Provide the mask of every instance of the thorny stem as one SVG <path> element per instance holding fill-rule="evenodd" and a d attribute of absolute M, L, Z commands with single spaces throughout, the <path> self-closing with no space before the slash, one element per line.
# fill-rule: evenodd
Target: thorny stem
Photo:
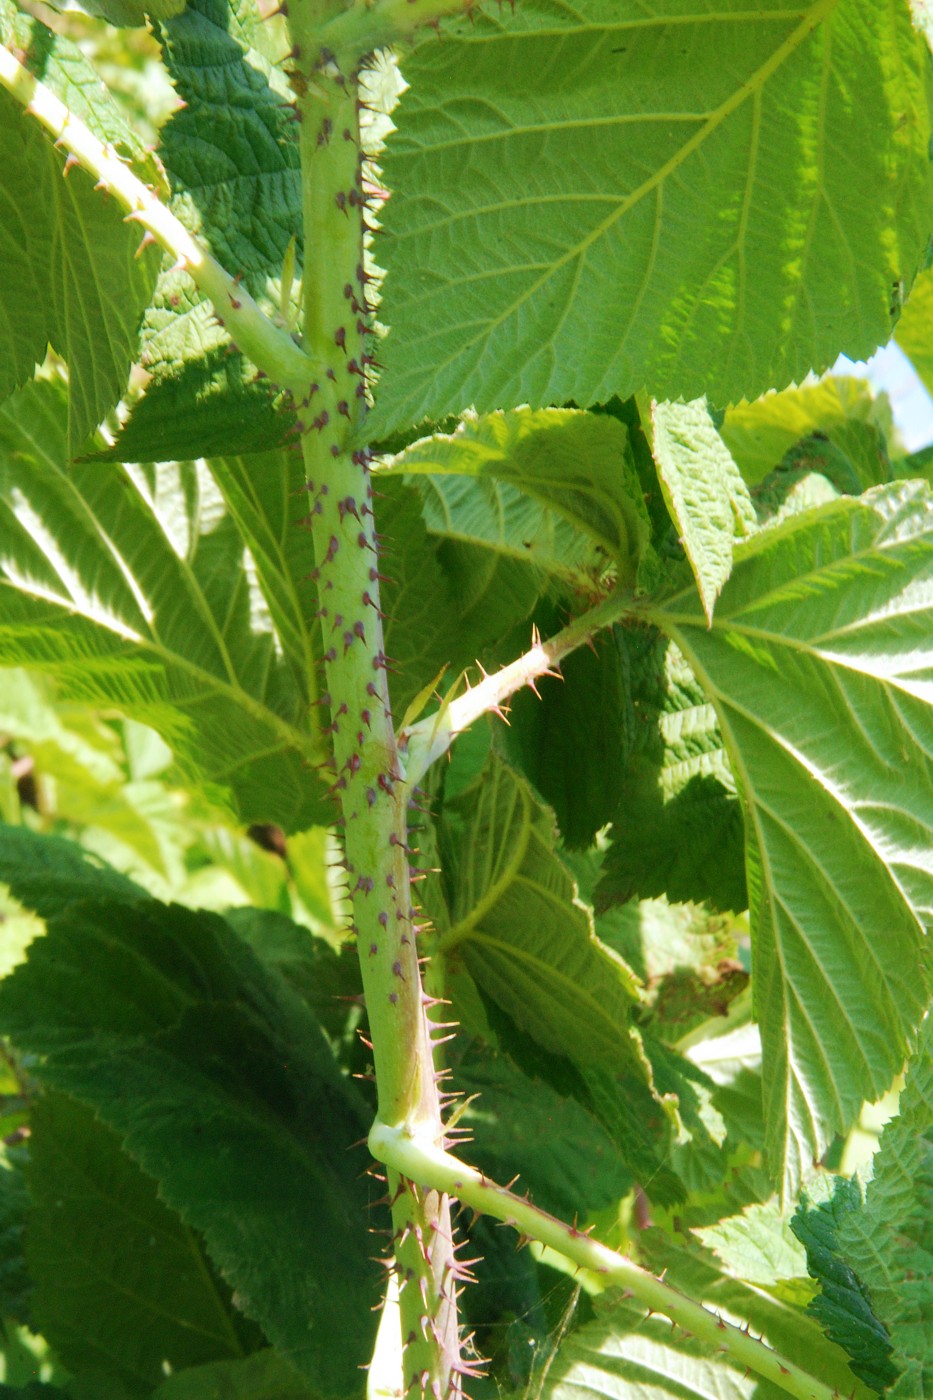
<path fill-rule="evenodd" d="M 334 756 L 329 776 L 343 838 L 344 864 L 362 974 L 381 1116 L 388 1121 L 413 1123 L 434 1142 L 444 1142 L 426 996 L 422 992 L 409 864 L 407 813 L 409 798 L 392 722 L 383 635 L 378 550 L 368 452 L 353 447 L 365 412 L 369 329 L 369 278 L 364 264 L 365 202 L 356 72 L 342 72 L 320 42 L 320 19 L 295 3 L 289 21 L 301 71 L 297 80 L 306 257 L 302 279 L 303 335 L 310 356 L 323 367 L 297 401 L 312 534 L 325 681 Z M 438 1399 L 459 1388 L 460 1361 L 455 1290 L 460 1271 L 453 1250 L 449 1204 L 443 1195 L 388 1172 L 404 1357 L 404 1385 Z"/>
<path fill-rule="evenodd" d="M 432 764 L 449 749 L 454 739 L 487 712 L 498 711 L 506 700 L 525 686 L 533 686 L 537 679 L 553 673 L 562 659 L 580 646 L 591 642 L 597 633 L 633 611 L 632 595 L 622 592 L 614 592 L 575 619 L 566 627 L 544 642 L 537 639 L 529 650 L 515 661 L 487 676 L 457 699 L 441 705 L 438 711 L 411 725 L 400 736 L 400 742 L 407 755 L 406 762 L 409 783 L 417 784 Z"/>
<path fill-rule="evenodd" d="M 608 1284 L 620 1287 L 643 1302 L 650 1313 L 656 1312 L 733 1358 L 739 1365 L 772 1382 L 797 1400 L 839 1400 L 838 1393 L 740 1328 L 729 1323 L 630 1260 L 494 1182 L 432 1142 L 403 1126 L 390 1126 L 377 1120 L 369 1135 L 370 1152 L 380 1161 L 414 1180 L 457 1196 L 467 1206 L 512 1225 L 521 1235 L 551 1247 L 579 1267 L 597 1274 Z"/>
<path fill-rule="evenodd" d="M 116 199 L 127 212 L 126 219 L 136 221 L 144 232 L 143 243 L 156 241 L 187 271 L 198 288 L 211 300 L 217 313 L 241 349 L 270 379 L 294 392 L 314 374 L 314 364 L 286 332 L 272 324 L 252 298 L 162 203 L 156 192 L 141 181 L 111 147 L 106 146 L 45 85 L 36 79 L 10 49 L 0 44 L 0 84 L 45 127 L 73 161 L 95 177 L 98 187 Z"/>

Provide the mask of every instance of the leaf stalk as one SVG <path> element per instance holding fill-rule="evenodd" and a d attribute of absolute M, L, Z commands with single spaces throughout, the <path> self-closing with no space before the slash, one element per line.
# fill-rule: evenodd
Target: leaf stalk
<path fill-rule="evenodd" d="M 455 738 L 486 713 L 499 711 L 506 700 L 526 686 L 533 686 L 537 679 L 555 672 L 563 658 L 582 645 L 589 644 L 600 630 L 615 623 L 633 611 L 633 600 L 629 593 L 616 591 L 596 604 L 546 641 L 535 638 L 532 647 L 523 655 L 482 680 L 457 699 L 442 704 L 438 711 L 408 726 L 400 735 L 400 744 L 406 755 L 406 777 L 412 786 L 419 783 L 429 768 L 449 749 Z"/>
<path fill-rule="evenodd" d="M 240 349 L 274 382 L 289 390 L 293 396 L 303 397 L 315 373 L 316 363 L 289 335 L 267 318 L 253 298 L 184 226 L 150 187 L 137 177 L 112 146 L 105 146 L 79 117 L 28 71 L 9 48 L 0 44 L 0 83 L 28 113 L 36 118 L 62 149 L 96 180 L 97 186 L 127 210 L 126 219 L 134 221 L 188 272 L 198 289 L 207 296 Z"/>
<path fill-rule="evenodd" d="M 626 1290 L 655 1312 L 734 1359 L 740 1365 L 769 1380 L 797 1400 L 839 1400 L 838 1393 L 742 1329 L 719 1317 L 632 1261 L 496 1183 L 429 1140 L 409 1125 L 391 1126 L 377 1119 L 369 1135 L 369 1149 L 376 1159 L 414 1181 L 450 1193 L 479 1213 L 485 1213 L 514 1227 L 522 1235 L 550 1247 L 581 1268 L 591 1271 L 609 1284 Z"/>

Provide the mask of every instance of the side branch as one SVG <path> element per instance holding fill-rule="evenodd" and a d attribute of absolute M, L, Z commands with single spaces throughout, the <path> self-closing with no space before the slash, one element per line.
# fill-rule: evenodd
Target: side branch
<path fill-rule="evenodd" d="M 454 739 L 487 712 L 499 710 L 506 700 L 526 686 L 533 686 L 538 678 L 552 673 L 563 658 L 583 644 L 590 643 L 598 632 L 632 612 L 632 600 L 630 595 L 617 592 L 604 599 L 546 641 L 537 640 L 527 653 L 485 678 L 457 699 L 445 704 L 435 713 L 409 726 L 400 735 L 401 746 L 407 751 L 406 774 L 409 784 L 416 785 L 435 761 L 449 749 Z"/>
<path fill-rule="evenodd" d="M 153 191 L 138 178 L 112 148 L 106 146 L 44 84 L 37 80 L 7 47 L 0 45 L 0 83 L 28 113 L 36 118 L 67 153 L 72 163 L 77 163 L 96 179 L 98 188 L 114 197 L 127 212 L 126 219 L 139 222 L 147 240 L 159 243 L 192 278 L 197 287 L 211 300 L 217 313 L 245 354 L 275 382 L 303 399 L 315 370 L 314 362 L 287 333 L 274 325 L 251 297 L 174 216 Z"/>
<path fill-rule="evenodd" d="M 499 1185 L 433 1143 L 414 1137 L 403 1127 L 391 1127 L 377 1119 L 368 1137 L 371 1155 L 411 1181 L 458 1197 L 464 1204 L 513 1226 L 519 1233 L 554 1249 L 579 1267 L 591 1271 L 636 1297 L 650 1310 L 667 1316 L 672 1323 L 733 1358 L 739 1365 L 772 1382 L 797 1400 L 838 1400 L 838 1393 L 740 1328 L 723 1320 L 635 1263 Z"/>

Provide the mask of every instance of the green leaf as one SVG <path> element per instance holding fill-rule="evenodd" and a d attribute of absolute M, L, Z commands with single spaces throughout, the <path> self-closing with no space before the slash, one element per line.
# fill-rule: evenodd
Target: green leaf
<path fill-rule="evenodd" d="M 858 360 L 887 340 L 900 306 L 892 302 L 892 284 L 911 281 L 921 263 L 933 214 L 928 156 L 927 52 L 911 26 L 907 5 L 879 6 L 872 0 L 811 0 L 793 9 L 776 0 L 755 7 L 733 0 L 696 13 L 671 0 L 583 0 L 573 6 L 533 1 L 449 24 L 442 45 L 424 41 L 403 65 L 408 84 L 385 155 L 386 184 L 395 192 L 385 211 L 380 257 L 389 271 L 380 316 L 391 327 L 375 420 L 377 433 L 452 411 L 572 402 L 585 406 L 645 390 L 658 400 L 708 396 L 716 404 L 753 396 L 830 365 L 842 349 Z"/>
<path fill-rule="evenodd" d="M 780 463 L 754 488 L 753 497 L 760 523 L 778 523 L 789 516 L 836 499 L 841 494 L 859 495 L 866 488 L 889 481 L 894 473 L 883 449 L 876 450 L 868 459 L 853 455 L 833 442 L 822 430 L 806 436 L 786 452 Z M 909 476 L 911 471 L 898 470 L 898 475 Z M 874 430 L 866 428 L 867 432 L 876 438 Z"/>
<path fill-rule="evenodd" d="M 295 429 L 295 415 L 265 381 L 255 380 L 255 368 L 220 335 L 204 327 L 205 353 L 185 362 L 159 361 L 159 350 L 171 351 L 171 336 L 166 334 L 164 346 L 147 328 L 159 306 L 172 296 L 184 296 L 188 307 L 202 306 L 205 319 L 209 316 L 208 304 L 193 296 L 165 289 L 181 281 L 177 274 L 164 274 L 144 327 L 142 360 L 152 379 L 143 398 L 136 405 L 112 447 L 86 457 L 97 462 L 155 462 L 200 457 L 213 457 L 233 451 L 242 454 L 260 453 L 286 444 Z"/>
<path fill-rule="evenodd" d="M 81 0 L 81 6 L 88 14 L 102 18 L 110 24 L 120 27 L 141 26 L 145 24 L 147 15 L 156 21 L 166 19 L 184 9 L 186 0 Z"/>
<path fill-rule="evenodd" d="M 740 963 L 738 941 L 745 933 L 744 922 L 712 913 L 700 904 L 668 904 L 665 900 L 632 901 L 597 918 L 597 931 L 647 983 L 645 998 L 651 1016 L 642 1015 L 642 1022 L 668 1044 L 703 1038 L 704 1030 L 711 1035 L 724 1028 L 722 1018 L 731 1014 L 731 1005 L 745 990 L 749 977 Z"/>
<path fill-rule="evenodd" d="M 770 1289 L 735 1278 L 722 1268 L 715 1256 L 698 1245 L 696 1240 L 670 1236 L 657 1227 L 639 1232 L 641 1262 L 655 1274 L 665 1272 L 668 1283 L 714 1312 L 746 1321 L 764 1342 L 850 1400 L 869 1400 L 870 1391 L 851 1374 L 846 1353 L 827 1338 L 818 1324 L 804 1309 L 812 1286 L 780 1281 Z M 787 1393 L 760 1378 L 753 1393 L 756 1400 L 780 1400 Z"/>
<path fill-rule="evenodd" d="M 895 440 L 895 430 L 887 395 L 877 394 L 869 381 L 827 375 L 821 382 L 766 395 L 754 402 L 736 405 L 727 411 L 720 428 L 721 435 L 747 482 L 758 483 L 803 439 L 824 433 L 834 448 L 848 459 L 863 489 L 888 480 L 892 469 L 886 453 Z"/>
<path fill-rule="evenodd" d="M 562 661 L 560 678 L 544 678 L 537 683 L 538 696 L 526 690 L 514 698 L 503 742 L 507 751 L 554 811 L 565 843 L 570 849 L 589 846 L 598 831 L 610 821 L 624 790 L 628 758 L 634 739 L 635 719 L 629 687 L 629 654 L 618 629 L 611 629 L 595 640 L 593 649 L 581 648 Z"/>
<path fill-rule="evenodd" d="M 594 900 L 601 911 L 635 896 L 646 898 L 663 895 L 673 902 L 708 901 L 718 910 L 743 910 L 747 903 L 743 857 L 743 822 L 731 766 L 714 708 L 680 650 L 650 630 L 624 634 L 629 655 L 635 736 L 613 822 L 610 845 Z"/>
<path fill-rule="evenodd" d="M 152 1400 L 312 1400 L 314 1392 L 274 1350 L 262 1350 L 242 1359 L 218 1362 L 181 1371 L 165 1380 L 153 1394 Z"/>
<path fill-rule="evenodd" d="M 560 1216 L 585 1215 L 613 1204 L 630 1190 L 633 1182 L 618 1148 L 595 1118 L 572 1097 L 561 1095 L 543 1081 L 521 1073 L 505 1056 L 482 1053 L 474 1046 L 455 1067 L 454 1077 L 458 1090 L 479 1095 L 476 1103 L 467 1108 L 461 1121 L 472 1132 L 471 1157 L 494 1178 L 505 1180 L 521 1175 L 522 1189 L 529 1189 L 537 1205 Z"/>
<path fill-rule="evenodd" d="M 895 340 L 910 360 L 928 393 L 933 394 L 933 269 L 927 268 L 918 275 L 895 331 Z"/>
<path fill-rule="evenodd" d="M 123 1140 L 123 1147 L 158 1184 L 160 1198 L 204 1238 L 211 1260 L 236 1294 L 239 1308 L 261 1325 L 272 1344 L 304 1375 L 319 1395 L 341 1399 L 357 1392 L 359 1367 L 371 1352 L 378 1281 L 369 1231 L 368 1192 L 349 1149 L 366 1131 L 366 1109 L 337 1069 L 320 1029 L 302 1001 L 217 916 L 148 901 L 128 903 L 110 898 L 82 901 L 49 920 L 46 936 L 35 942 L 30 959 L 0 986 L 0 1023 L 19 1048 L 43 1056 L 42 1080 L 89 1105 Z M 15 892 L 21 883 L 4 870 Z"/>
<path fill-rule="evenodd" d="M 92 178 L 77 168 L 64 179 L 65 157 L 5 92 L 0 95 L 0 164 L 4 170 L 0 202 L 0 260 L 5 271 L 0 286 L 0 401 L 31 379 L 50 344 L 69 364 L 67 455 L 71 458 L 120 398 L 136 355 L 138 325 L 152 293 L 159 262 L 159 252 L 148 248 L 139 258 L 140 229 L 124 222 L 120 208 L 94 190 Z M 50 32 L 39 20 L 20 16 L 5 2 L 0 8 L 0 40 L 26 54 L 26 62 L 105 141 L 138 158 L 141 149 L 118 114 L 116 104 L 74 44 Z"/>
<path fill-rule="evenodd" d="M 453 972 L 464 967 L 487 1003 L 496 1037 L 520 1066 L 579 1098 L 608 1128 L 629 1166 L 662 1199 L 676 1199 L 681 1191 L 676 1177 L 664 1167 L 667 1137 L 677 1117 L 675 1102 L 662 1096 L 673 1084 L 654 1089 L 654 1071 L 629 1015 L 638 1001 L 638 981 L 620 957 L 594 935 L 591 912 L 577 900 L 571 875 L 554 852 L 552 817 L 536 800 L 528 784 L 493 754 L 477 780 L 445 807 L 440 833 L 446 912 L 432 910 L 439 929 L 438 949 Z"/>
<path fill-rule="evenodd" d="M 644 1310 L 632 1304 L 612 1299 L 600 1301 L 597 1318 L 569 1335 L 561 1344 L 541 1392 L 543 1400 L 581 1400 L 585 1397 L 619 1400 L 663 1400 L 751 1400 L 751 1396 L 776 1396 L 780 1393 L 762 1384 L 707 1344 L 672 1333 L 670 1324 L 660 1319 L 645 1319 Z"/>
<path fill-rule="evenodd" d="M 7 1148 L 6 1159 L 0 1169 L 0 1316 L 24 1324 L 30 1323 L 34 1281 L 28 1269 L 24 1252 L 24 1237 L 29 1200 L 29 1195 L 22 1166 Z"/>
<path fill-rule="evenodd" d="M 276 317 L 279 281 L 289 243 L 302 227 L 298 145 L 287 79 L 277 65 L 285 55 L 277 28 L 264 23 L 254 0 L 190 0 L 185 9 L 159 26 L 165 64 L 185 105 L 162 127 L 159 153 L 173 186 L 172 211 L 249 290 L 269 316 Z M 254 380 L 255 368 L 242 358 L 187 274 L 165 266 L 143 326 L 141 360 L 153 378 L 110 455 L 113 460 L 165 461 L 170 458 L 251 453 L 281 445 L 294 421 L 273 386 Z"/>
<path fill-rule="evenodd" d="M 573 879 L 553 851 L 553 824 L 549 813 L 536 801 L 527 783 L 505 764 L 493 756 L 474 786 L 445 808 L 442 847 L 450 920 L 439 944 L 446 957 L 456 952 L 482 987 L 504 1007 L 522 1029 L 551 1052 L 614 1068 L 635 1066 L 640 1056 L 625 1030 L 631 1008 L 637 1001 L 636 981 L 624 962 L 596 938 L 587 910 L 575 901 Z"/>
<path fill-rule="evenodd" d="M 899 1369 L 892 1361 L 893 1348 L 887 1329 L 873 1311 L 871 1297 L 864 1284 L 842 1257 L 838 1238 L 840 1228 L 850 1212 L 857 1212 L 863 1201 L 858 1182 L 835 1178 L 832 1194 L 815 1207 L 810 1207 L 806 1194 L 791 1223 L 794 1233 L 805 1247 L 808 1271 L 820 1284 L 820 1291 L 807 1309 L 822 1325 L 828 1337 L 848 1352 L 853 1373 L 880 1396 L 898 1377 Z"/>
<path fill-rule="evenodd" d="M 697 1228 L 693 1231 L 707 1247 L 713 1250 L 731 1274 L 750 1283 L 768 1286 L 780 1281 L 804 1277 L 806 1272 L 806 1257 L 777 1201 L 748 1206 L 740 1214 L 723 1219 L 713 1226 Z"/>
<path fill-rule="evenodd" d="M 56 817 L 110 835 L 161 876 L 170 879 L 169 864 L 176 865 L 164 833 L 160 828 L 160 818 L 176 816 L 160 785 L 148 781 L 128 781 L 119 740 L 115 730 L 81 707 L 55 706 L 50 687 L 24 672 L 6 668 L 0 683 L 0 731 L 15 741 L 19 754 L 27 753 L 33 764 L 33 777 L 38 786 L 40 807 L 48 803 L 48 784 L 52 789 Z"/>
<path fill-rule="evenodd" d="M 921 1031 L 900 1098 L 898 1116 L 885 1127 L 873 1165 L 874 1175 L 866 1190 L 864 1209 L 845 1215 L 839 1223 L 838 1242 L 843 1256 L 871 1292 L 873 1307 L 890 1332 L 897 1362 L 905 1369 L 891 1395 L 899 1400 L 926 1400 L 933 1395 L 933 1019 L 928 1018 Z"/>
<path fill-rule="evenodd" d="M 72 1374 L 119 1380 L 132 1395 L 148 1396 L 170 1365 L 172 1369 L 243 1354 L 250 1331 L 231 1305 L 229 1292 L 211 1272 L 196 1234 L 159 1200 L 154 1183 L 121 1151 L 117 1136 L 87 1109 L 60 1095 L 40 1097 L 32 1111 L 28 1179 L 30 1198 L 27 1256 L 35 1287 L 33 1310 L 38 1327 Z"/>
<path fill-rule="evenodd" d="M 687 590 L 652 610 L 652 620 L 667 630 L 687 658 L 716 710 L 744 805 L 756 1009 L 762 1030 L 769 1158 L 788 1195 L 830 1139 L 853 1122 L 864 1100 L 879 1099 L 898 1070 L 927 1001 L 923 945 L 925 928 L 933 917 L 933 874 L 925 853 L 933 840 L 933 754 L 930 747 L 929 633 L 933 627 L 933 507 L 925 487 L 913 482 L 845 499 L 763 531 L 740 551 L 709 628 L 695 591 Z"/>
<path fill-rule="evenodd" d="M 395 669 L 389 679 L 394 714 L 401 719 L 412 699 L 447 666 L 454 676 L 475 658 L 460 648 L 457 613 L 451 589 L 437 559 L 435 544 L 428 535 L 421 517 L 418 494 L 395 479 L 382 480 L 375 507 L 376 521 L 389 574 L 382 589 L 385 649 Z"/>
<path fill-rule="evenodd" d="M 660 482 L 696 581 L 707 617 L 711 621 L 716 599 L 731 570 L 734 540 L 752 533 L 756 524 L 753 504 L 743 480 L 729 452 L 714 426 L 704 399 L 688 403 L 653 403 L 651 409 L 652 444 Z"/>
<path fill-rule="evenodd" d="M 23 390 L 0 410 L 0 647 L 4 664 L 27 666 L 55 677 L 61 695 L 116 710 L 149 724 L 170 744 L 186 780 L 225 804 L 243 821 L 274 821 L 287 830 L 304 828 L 322 815 L 322 786 L 308 767 L 320 757 L 313 703 L 308 586 L 298 584 L 300 477 L 298 460 L 285 453 L 263 458 L 252 475 L 239 460 L 219 462 L 215 480 L 203 464 L 170 464 L 155 468 L 82 466 L 66 469 L 63 388 L 48 381 Z M 226 505 L 217 483 L 229 493 Z"/>
<path fill-rule="evenodd" d="M 421 493 L 427 530 L 442 538 L 483 545 L 502 556 L 525 562 L 565 585 L 592 592 L 611 562 L 623 583 L 633 586 L 640 567 L 652 567 L 646 558 L 650 529 L 624 425 L 614 418 L 566 410 L 526 411 L 467 416 L 453 435 L 436 435 L 415 443 L 390 460 L 392 472 L 409 474 Z"/>

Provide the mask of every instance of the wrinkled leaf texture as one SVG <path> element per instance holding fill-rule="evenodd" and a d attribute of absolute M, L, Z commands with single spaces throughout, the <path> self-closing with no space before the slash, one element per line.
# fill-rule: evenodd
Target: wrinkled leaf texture
<path fill-rule="evenodd" d="M 312 694 L 315 673 L 309 619 L 312 609 L 297 555 L 308 543 L 296 522 L 302 507 L 298 459 L 285 454 L 217 460 L 212 473 L 204 464 L 184 463 L 152 467 L 81 465 L 66 469 L 63 386 L 42 381 L 21 391 L 0 410 L 0 647 L 4 664 L 29 667 L 53 676 L 65 696 L 116 709 L 153 727 L 169 743 L 186 778 L 246 821 L 274 821 L 287 830 L 302 829 L 324 816 L 321 785 L 311 767 L 319 756 Z"/>
<path fill-rule="evenodd" d="M 0 1024 L 19 1049 L 41 1057 L 41 1081 L 87 1104 L 122 1139 L 124 1149 L 158 1185 L 160 1198 L 202 1235 L 213 1263 L 236 1294 L 238 1305 L 322 1396 L 341 1400 L 357 1393 L 359 1366 L 370 1357 L 380 1274 L 372 1255 L 367 1184 L 349 1148 L 366 1133 L 367 1108 L 338 1070 L 320 1027 L 304 1002 L 216 915 L 169 905 L 123 890 L 106 870 L 101 881 L 87 860 L 67 861 L 65 872 L 43 882 L 49 839 L 0 827 L 0 879 L 47 921 L 47 933 L 33 943 L 28 960 L 0 985 Z"/>
<path fill-rule="evenodd" d="M 929 1000 L 924 936 L 933 918 L 933 650 L 933 503 L 924 484 L 915 482 L 883 488 L 795 517 L 742 545 L 710 628 L 695 590 L 680 594 L 650 611 L 685 654 L 715 707 L 744 808 L 756 1010 L 761 1025 L 769 1159 L 789 1195 L 836 1130 L 848 1128 L 864 1099 L 878 1099 L 898 1071 Z"/>
<path fill-rule="evenodd" d="M 374 422 L 378 434 L 454 411 L 574 402 L 584 406 L 643 391 L 660 400 L 708 398 L 717 405 L 758 394 L 829 366 L 842 349 L 858 360 L 888 339 L 900 308 L 899 285 L 911 283 L 921 263 L 931 223 L 927 54 L 905 3 L 877 4 L 876 0 L 722 1 L 712 8 L 678 0 L 526 0 L 449 23 L 442 44 L 423 42 L 403 64 L 408 83 L 383 162 L 393 196 L 386 208 L 379 256 L 388 271 L 381 317 L 390 327 Z"/>
<path fill-rule="evenodd" d="M 67 453 L 71 458 L 120 398 L 135 356 L 138 327 L 154 286 L 160 259 L 159 251 L 148 247 L 138 258 L 139 226 L 124 223 L 120 207 L 93 189 L 93 178 L 76 169 L 65 178 L 65 153 L 55 150 L 51 140 L 5 92 L 0 93 L 0 262 L 0 401 L 31 379 L 50 344 L 69 364 Z M 76 45 L 4 1 L 0 5 L 0 39 L 24 54 L 26 65 L 86 122 L 95 136 L 141 164 L 142 146 L 121 117 L 117 105 Z M 142 173 L 150 182 L 156 175 L 150 163 Z"/>

